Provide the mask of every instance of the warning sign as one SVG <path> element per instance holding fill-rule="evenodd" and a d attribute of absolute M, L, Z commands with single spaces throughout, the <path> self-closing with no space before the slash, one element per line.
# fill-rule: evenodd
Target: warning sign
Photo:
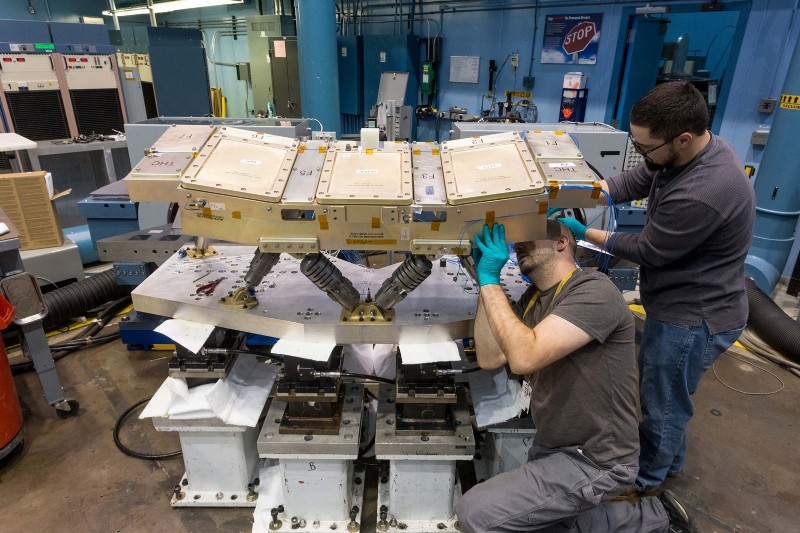
<path fill-rule="evenodd" d="M 800 95 L 781 94 L 780 107 L 784 109 L 796 110 L 800 110 Z"/>

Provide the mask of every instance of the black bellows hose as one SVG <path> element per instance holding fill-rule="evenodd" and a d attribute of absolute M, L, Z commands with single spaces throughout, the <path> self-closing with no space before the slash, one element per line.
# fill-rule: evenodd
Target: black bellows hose
<path fill-rule="evenodd" d="M 746 278 L 746 286 L 749 308 L 748 324 L 756 334 L 778 352 L 796 363 L 800 363 L 800 324 L 787 315 L 770 297 L 761 290 L 751 278 Z"/>
<path fill-rule="evenodd" d="M 45 330 L 51 329 L 64 323 L 75 317 L 81 316 L 89 310 L 99 306 L 107 302 L 117 300 L 129 294 L 133 287 L 117 285 L 114 270 L 108 270 L 64 287 L 49 292 L 44 295 L 44 302 L 48 311 L 43 323 Z"/>

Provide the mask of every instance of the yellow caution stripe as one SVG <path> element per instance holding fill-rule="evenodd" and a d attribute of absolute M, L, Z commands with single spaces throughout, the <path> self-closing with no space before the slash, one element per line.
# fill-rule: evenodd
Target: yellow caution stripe
<path fill-rule="evenodd" d="M 785 94 L 781 94 L 780 104 L 780 108 L 792 110 L 800 110 L 800 95 Z"/>

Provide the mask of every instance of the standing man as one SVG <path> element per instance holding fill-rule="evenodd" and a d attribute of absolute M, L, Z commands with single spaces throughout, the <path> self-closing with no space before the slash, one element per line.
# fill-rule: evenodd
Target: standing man
<path fill-rule="evenodd" d="M 476 234 L 474 243 L 481 255 L 476 267 L 481 290 L 474 330 L 478 363 L 482 368 L 493 369 L 508 365 L 513 373 L 527 376 L 533 388 L 530 408 L 537 432 L 527 463 L 518 469 L 498 475 L 471 488 L 462 498 L 456 511 L 461 529 L 469 533 L 547 530 L 574 531 L 664 532 L 671 518 L 684 525 L 682 530 L 676 522 L 674 531 L 692 531 L 685 513 L 673 499 L 648 497 L 632 502 L 610 501 L 633 482 L 638 471 L 637 384 L 633 318 L 618 290 L 603 273 L 585 273 L 574 264 L 575 241 L 563 225 L 548 219 L 547 239 L 514 244 L 519 268 L 534 283 L 513 306 L 500 286 L 500 272 L 509 257 L 503 225 L 484 226 L 482 238 Z"/>
<path fill-rule="evenodd" d="M 605 247 L 611 254 L 640 264 L 640 296 L 647 315 L 639 354 L 640 390 L 643 421 L 639 429 L 641 445 L 639 473 L 634 486 L 639 493 L 658 488 L 667 476 L 678 476 L 684 461 L 687 443 L 686 428 L 694 412 L 691 397 L 706 369 L 738 338 L 747 321 L 748 309 L 744 280 L 744 261 L 751 243 L 754 218 L 754 193 L 732 145 L 708 131 L 709 117 L 705 100 L 690 82 L 674 82 L 657 85 L 635 104 L 630 113 L 631 142 L 644 161 L 634 168 L 600 183 L 616 204 L 647 197 L 647 219 L 640 234 L 614 233 L 588 228 L 572 218 L 559 219 L 580 239 Z"/>

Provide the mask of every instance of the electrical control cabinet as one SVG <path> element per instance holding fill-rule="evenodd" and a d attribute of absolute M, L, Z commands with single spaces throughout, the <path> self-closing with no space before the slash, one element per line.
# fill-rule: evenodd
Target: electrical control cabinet
<path fill-rule="evenodd" d="M 281 117 L 300 118 L 302 114 L 297 37 L 282 37 L 280 38 L 270 38 L 270 51 L 273 88 L 274 93 L 273 98 L 276 114 Z"/>
<path fill-rule="evenodd" d="M 63 68 L 78 132 L 82 135 L 102 134 L 111 135 L 124 130 L 125 116 L 122 104 L 122 91 L 119 83 L 115 54 L 54 54 L 53 58 L 57 68 Z"/>
<path fill-rule="evenodd" d="M 71 105 L 65 99 L 61 89 L 61 82 L 54 66 L 54 56 L 50 54 L 22 53 L 0 53 L 0 82 L 3 88 L 1 95 L 6 124 L 13 131 L 33 141 L 51 140 L 68 138 L 75 129 L 71 125 Z M 70 106 L 69 113 L 66 106 Z"/>
<path fill-rule="evenodd" d="M 145 54 L 149 52 L 149 66 L 152 73 L 153 93 L 157 102 L 157 113 L 163 116 L 202 116 L 212 113 L 212 108 L 206 58 L 200 30 L 187 28 L 135 27 L 134 32 L 136 54 Z"/>
<path fill-rule="evenodd" d="M 363 93 L 363 37 L 352 35 L 346 36 L 337 36 L 337 51 L 339 75 L 340 110 L 342 114 L 351 115 L 363 115 L 364 110 Z"/>
<path fill-rule="evenodd" d="M 273 15 L 247 16 L 247 33 L 253 97 L 253 110 L 255 115 L 259 113 L 266 114 L 268 103 L 273 102 L 274 94 L 273 70 L 271 62 L 271 39 L 276 37 L 295 36 L 296 32 L 293 19 L 289 16 Z"/>

